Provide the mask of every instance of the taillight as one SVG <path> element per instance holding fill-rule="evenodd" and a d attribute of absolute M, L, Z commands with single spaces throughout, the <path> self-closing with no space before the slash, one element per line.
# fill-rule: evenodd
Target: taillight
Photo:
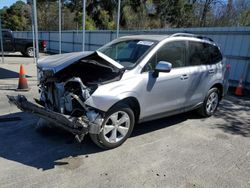
<path fill-rule="evenodd" d="M 48 41 L 42 40 L 42 47 L 45 48 L 46 48 L 47 42 Z"/>

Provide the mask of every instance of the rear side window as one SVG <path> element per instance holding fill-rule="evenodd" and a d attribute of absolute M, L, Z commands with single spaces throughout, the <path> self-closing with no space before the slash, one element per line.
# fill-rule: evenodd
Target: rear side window
<path fill-rule="evenodd" d="M 221 61 L 222 61 L 222 55 L 218 47 L 216 46 L 210 45 L 211 58 L 211 62 L 210 63 L 212 64 L 217 63 Z"/>
<path fill-rule="evenodd" d="M 206 43 L 199 42 L 189 41 L 189 52 L 188 61 L 190 66 L 202 65 L 207 64 L 212 64 L 217 63 L 222 60 L 222 56 L 219 50 L 216 46 Z"/>

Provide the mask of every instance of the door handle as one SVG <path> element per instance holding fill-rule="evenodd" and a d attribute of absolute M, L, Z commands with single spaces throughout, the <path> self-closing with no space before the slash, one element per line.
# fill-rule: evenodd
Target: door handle
<path fill-rule="evenodd" d="M 212 74 L 216 72 L 215 71 L 214 69 L 210 69 L 208 72 L 210 73 L 208 74 Z"/>
<path fill-rule="evenodd" d="M 183 75 L 179 78 L 182 80 L 186 80 L 190 77 L 186 74 Z"/>

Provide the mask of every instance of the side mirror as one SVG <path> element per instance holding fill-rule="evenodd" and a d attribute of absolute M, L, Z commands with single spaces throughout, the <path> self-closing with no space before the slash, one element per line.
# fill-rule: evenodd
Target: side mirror
<path fill-rule="evenodd" d="M 172 68 L 172 64 L 168 62 L 164 61 L 160 61 L 156 66 L 154 71 L 153 74 L 154 77 L 158 77 L 160 71 L 161 72 L 166 72 L 166 73 L 170 72 Z"/>

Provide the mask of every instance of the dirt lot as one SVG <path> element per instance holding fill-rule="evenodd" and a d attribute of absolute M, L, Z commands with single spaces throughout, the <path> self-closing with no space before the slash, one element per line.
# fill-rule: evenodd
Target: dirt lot
<path fill-rule="evenodd" d="M 76 142 L 71 134 L 53 129 L 47 129 L 40 132 L 35 132 L 36 117 L 19 111 L 15 107 L 8 105 L 5 94 L 18 94 L 11 89 L 1 88 L 0 93 L 0 176 L 1 187 L 165 187 L 238 187 L 250 188 L 250 99 L 239 99 L 230 95 L 224 100 L 215 116 L 206 119 L 202 119 L 192 112 L 137 125 L 131 137 L 119 148 L 107 151 L 103 151 L 95 146 L 87 136 L 82 144 Z M 31 80 L 31 92 L 25 93 L 29 99 L 37 95 L 37 87 Z M 13 67 L 1 66 L 5 70 L 15 71 Z M 36 70 L 31 63 L 27 66 L 30 71 Z M 28 79 L 36 80 L 34 72 L 28 72 L 32 76 Z M 7 79 L 0 79 L 1 83 L 9 83 Z"/>

